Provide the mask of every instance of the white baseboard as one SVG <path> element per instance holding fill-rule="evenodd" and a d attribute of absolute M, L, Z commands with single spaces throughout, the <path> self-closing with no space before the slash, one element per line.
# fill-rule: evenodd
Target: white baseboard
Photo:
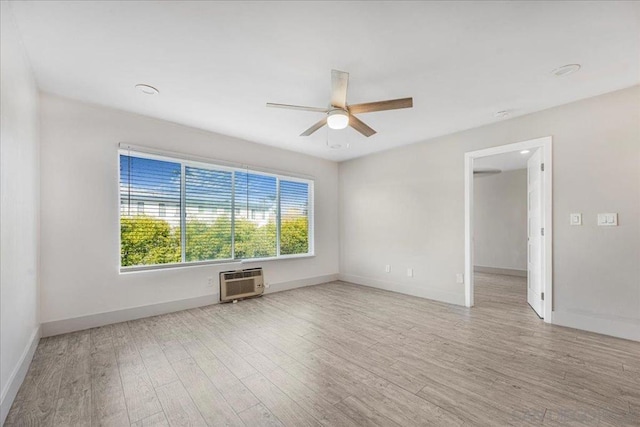
<path fill-rule="evenodd" d="M 593 313 L 587 313 L 572 311 L 553 311 L 552 323 L 556 325 L 574 328 L 636 341 L 640 341 L 640 319 L 630 319 L 605 316 Z"/>
<path fill-rule="evenodd" d="M 336 272 L 336 274 L 325 275 L 290 281 L 277 283 L 273 283 L 269 284 L 269 288 L 265 290 L 265 294 L 267 294 L 303 287 L 316 285 L 330 282 L 338 280 L 339 276 Z"/>
<path fill-rule="evenodd" d="M 35 329 L 30 338 L 29 344 L 25 348 L 21 357 L 18 363 L 9 377 L 8 382 L 4 390 L 2 390 L 0 401 L 0 425 L 4 424 L 4 423 L 15 398 L 24 380 L 34 355 L 41 336 L 41 330 L 40 326 Z"/>
<path fill-rule="evenodd" d="M 506 268 L 502 268 L 482 266 L 474 266 L 474 272 L 493 274 L 505 275 L 521 277 L 527 277 L 527 270 L 512 269 Z"/>
<path fill-rule="evenodd" d="M 339 274 L 339 280 L 365 286 L 391 291 L 438 301 L 458 305 L 464 306 L 464 291 L 459 294 L 432 288 L 415 286 L 390 282 L 354 275 L 346 274 Z"/>
<path fill-rule="evenodd" d="M 179 300 L 129 308 L 66 319 L 46 322 L 42 323 L 42 336 L 46 337 L 127 321 L 163 314 L 210 305 L 219 303 L 219 293 Z M 338 274 L 333 274 L 277 283 L 272 283 L 265 293 L 270 293 L 319 284 L 337 280 Z"/>

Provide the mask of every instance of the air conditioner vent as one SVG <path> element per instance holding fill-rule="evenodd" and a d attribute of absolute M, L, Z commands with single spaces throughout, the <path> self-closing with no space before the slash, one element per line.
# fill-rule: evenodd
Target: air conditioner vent
<path fill-rule="evenodd" d="M 263 273 L 261 268 L 255 268 L 229 272 L 220 272 L 220 301 L 223 302 L 260 295 L 264 292 L 263 279 Z"/>

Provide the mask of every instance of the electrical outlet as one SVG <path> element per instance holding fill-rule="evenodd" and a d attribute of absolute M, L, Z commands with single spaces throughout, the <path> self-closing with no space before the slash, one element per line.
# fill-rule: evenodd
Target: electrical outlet
<path fill-rule="evenodd" d="M 457 273 L 456 276 L 456 282 L 459 283 L 464 283 L 464 274 L 460 273 Z"/>
<path fill-rule="evenodd" d="M 270 284 L 269 283 L 265 283 L 264 285 L 265 289 L 266 289 L 270 288 Z"/>
<path fill-rule="evenodd" d="M 207 279 L 208 283 L 207 281 L 207 287 L 214 286 L 214 278 L 212 277 L 208 277 Z"/>
<path fill-rule="evenodd" d="M 385 267 L 385 271 L 386 273 L 390 273 L 391 269 L 391 266 L 390 265 L 386 265 Z"/>
<path fill-rule="evenodd" d="M 414 273 L 413 268 L 408 268 L 407 271 L 407 277 L 413 277 Z"/>

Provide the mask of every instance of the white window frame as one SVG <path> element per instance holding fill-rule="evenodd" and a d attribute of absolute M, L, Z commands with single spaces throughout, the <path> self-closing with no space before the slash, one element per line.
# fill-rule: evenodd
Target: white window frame
<path fill-rule="evenodd" d="M 118 178 L 117 183 L 118 199 L 118 256 L 120 273 L 207 265 L 237 263 L 250 263 L 288 259 L 315 257 L 314 190 L 314 179 L 310 177 L 296 176 L 290 175 L 285 172 L 271 172 L 260 168 L 226 162 L 214 159 L 201 158 L 194 156 L 181 155 L 176 153 L 158 154 L 158 150 L 148 149 L 121 143 L 117 152 Z M 181 230 L 181 262 L 173 263 L 132 266 L 121 266 L 121 225 L 120 162 L 120 155 L 132 156 L 181 164 L 181 199 L 179 211 Z M 216 171 L 232 172 L 231 237 L 232 258 L 197 261 L 185 261 L 186 222 L 185 185 L 186 180 L 185 167 L 191 167 Z M 272 257 L 252 258 L 235 258 L 235 219 L 236 215 L 235 196 L 235 172 L 255 174 L 276 178 L 276 255 Z M 280 204 L 280 180 L 294 182 L 300 182 L 308 185 L 308 210 L 307 214 L 308 224 L 308 241 L 309 252 L 302 254 L 280 255 L 280 229 L 281 225 Z"/>

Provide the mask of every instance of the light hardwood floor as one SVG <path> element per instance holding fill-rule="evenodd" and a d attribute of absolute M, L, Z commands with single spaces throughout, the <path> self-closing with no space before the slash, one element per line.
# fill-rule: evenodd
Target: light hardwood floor
<path fill-rule="evenodd" d="M 7 419 L 7 425 L 88 425 L 135 426 L 197 425 L 338 426 L 369 425 L 392 426 L 421 425 L 640 425 L 640 343 L 544 324 L 526 304 L 526 279 L 504 276 L 476 274 L 476 308 L 470 309 L 339 282 L 292 290 L 234 304 L 216 305 L 43 339 Z"/>

